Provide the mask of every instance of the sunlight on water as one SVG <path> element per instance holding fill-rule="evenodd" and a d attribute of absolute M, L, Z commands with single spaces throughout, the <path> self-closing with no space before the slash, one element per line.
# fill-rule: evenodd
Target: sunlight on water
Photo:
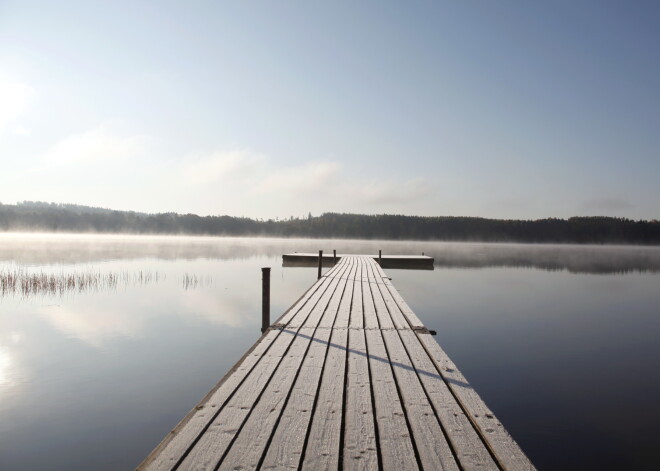
<path fill-rule="evenodd" d="M 9 368 L 11 364 L 10 358 L 8 353 L 4 347 L 0 346 L 0 385 L 3 385 L 9 381 Z"/>
<path fill-rule="evenodd" d="M 660 418 L 658 370 L 660 366 L 659 320 L 660 248 L 626 247 L 284 239 L 0 234 L 0 279 L 15 277 L 18 288 L 6 288 L 0 304 L 0 470 L 109 470 L 134 468 L 260 336 L 261 267 L 270 266 L 273 322 L 316 280 L 316 268 L 282 268 L 281 254 L 295 252 L 383 253 L 400 255 L 425 253 L 436 258 L 435 271 L 387 270 L 397 288 L 427 326 L 438 331 L 438 341 L 540 469 L 613 469 L 636 458 L 638 470 L 655 445 L 650 441 L 620 432 L 634 427 L 650 438 Z M 23 291 L 21 282 L 35 279 L 45 287 Z M 568 463 L 555 450 L 575 448 Z M 601 443 L 610 443 L 604 454 Z"/>

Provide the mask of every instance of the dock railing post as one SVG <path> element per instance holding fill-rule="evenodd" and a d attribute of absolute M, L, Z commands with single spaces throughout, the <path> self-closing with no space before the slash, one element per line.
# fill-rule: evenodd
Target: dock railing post
<path fill-rule="evenodd" d="M 382 267 L 382 250 L 379 250 L 378 258 L 378 262 L 381 267 Z"/>
<path fill-rule="evenodd" d="M 318 275 L 317 279 L 320 279 L 322 274 L 322 264 L 323 254 L 323 250 L 319 250 L 318 263 Z"/>
<path fill-rule="evenodd" d="M 333 264 L 336 264 L 337 257 L 336 256 L 336 249 L 333 249 Z"/>
<path fill-rule="evenodd" d="M 262 334 L 269 328 L 270 324 L 270 275 L 271 267 L 263 267 L 262 270 L 262 326 L 261 330 Z"/>

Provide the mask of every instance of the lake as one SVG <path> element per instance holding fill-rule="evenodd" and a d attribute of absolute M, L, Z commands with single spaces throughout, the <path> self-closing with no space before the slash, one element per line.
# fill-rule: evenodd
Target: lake
<path fill-rule="evenodd" d="M 134 468 L 187 413 L 261 335 L 261 267 L 272 266 L 271 309 L 274 322 L 316 279 L 316 268 L 282 268 L 282 253 L 338 249 L 338 253 L 422 254 L 436 257 L 435 271 L 387 270 L 395 285 L 464 374 L 539 469 L 657 469 L 655 454 L 660 406 L 660 247 L 635 247 L 241 238 L 0 234 L 0 470 L 114 470 Z"/>

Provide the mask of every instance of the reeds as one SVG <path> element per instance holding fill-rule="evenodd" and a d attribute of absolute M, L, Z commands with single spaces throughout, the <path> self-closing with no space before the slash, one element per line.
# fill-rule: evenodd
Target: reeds
<path fill-rule="evenodd" d="M 60 273 L 30 272 L 19 268 L 0 271 L 0 297 L 11 295 L 21 295 L 25 297 L 40 295 L 62 295 L 75 292 L 79 293 L 91 291 L 97 291 L 117 288 L 121 286 L 142 285 L 160 282 L 161 275 L 157 272 L 110 272 L 104 273 L 95 271 Z"/>
<path fill-rule="evenodd" d="M 61 273 L 39 271 L 33 272 L 17 267 L 10 268 L 0 269 L 0 298 L 13 295 L 28 297 L 39 295 L 60 295 L 88 292 L 95 292 L 133 286 L 140 286 L 158 283 L 166 279 L 167 276 L 156 271 L 115 272 L 87 271 L 59 272 Z M 180 277 L 176 277 L 177 283 L 185 290 L 211 286 L 214 284 L 214 277 L 210 275 L 201 275 L 185 273 Z"/>
<path fill-rule="evenodd" d="M 197 276 L 199 275 L 185 273 L 182 279 L 182 285 L 185 290 L 193 289 L 202 286 L 208 286 L 212 285 L 214 281 L 212 277 L 208 275 L 204 276 Z"/>

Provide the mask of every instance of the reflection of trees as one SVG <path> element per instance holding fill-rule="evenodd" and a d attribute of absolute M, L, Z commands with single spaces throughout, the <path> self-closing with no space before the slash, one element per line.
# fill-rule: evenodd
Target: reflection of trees
<path fill-rule="evenodd" d="M 48 231 L 159 234 L 223 235 L 233 236 L 256 235 L 283 237 L 311 237 L 408 240 L 462 240 L 559 243 L 615 243 L 660 244 L 660 221 L 635 221 L 623 218 L 597 217 L 577 217 L 566 219 L 543 219 L 531 221 L 490 219 L 467 217 L 421 217 L 394 215 L 363 215 L 326 213 L 319 217 L 291 218 L 284 220 L 256 220 L 242 217 L 182 215 L 172 213 L 152 214 L 118 211 L 80 206 L 29 202 L 16 205 L 0 205 L 0 230 L 11 231 L 31 230 Z"/>
<path fill-rule="evenodd" d="M 497 267 L 533 268 L 551 271 L 568 271 L 574 273 L 612 274 L 624 274 L 638 272 L 660 273 L 660 248 L 650 247 L 586 246 L 506 244 L 451 244 L 451 248 L 435 253 L 435 266 L 439 268 L 474 268 Z"/>
<path fill-rule="evenodd" d="M 391 255 L 418 255 L 422 253 L 434 257 L 436 268 L 469 268 L 504 267 L 537 268 L 547 270 L 564 270 L 577 273 L 605 273 L 660 272 L 660 247 L 623 246 L 568 245 L 416 241 L 381 241 L 373 240 L 211 237 L 128 236 L 112 235 L 94 235 L 0 234 L 0 261 L 28 264 L 50 264 L 142 259 L 178 260 L 212 259 L 217 260 L 240 260 L 281 256 L 286 253 L 301 252 L 317 253 L 320 248 L 330 254 L 334 248 L 340 254 L 377 254 L 379 250 Z"/>

